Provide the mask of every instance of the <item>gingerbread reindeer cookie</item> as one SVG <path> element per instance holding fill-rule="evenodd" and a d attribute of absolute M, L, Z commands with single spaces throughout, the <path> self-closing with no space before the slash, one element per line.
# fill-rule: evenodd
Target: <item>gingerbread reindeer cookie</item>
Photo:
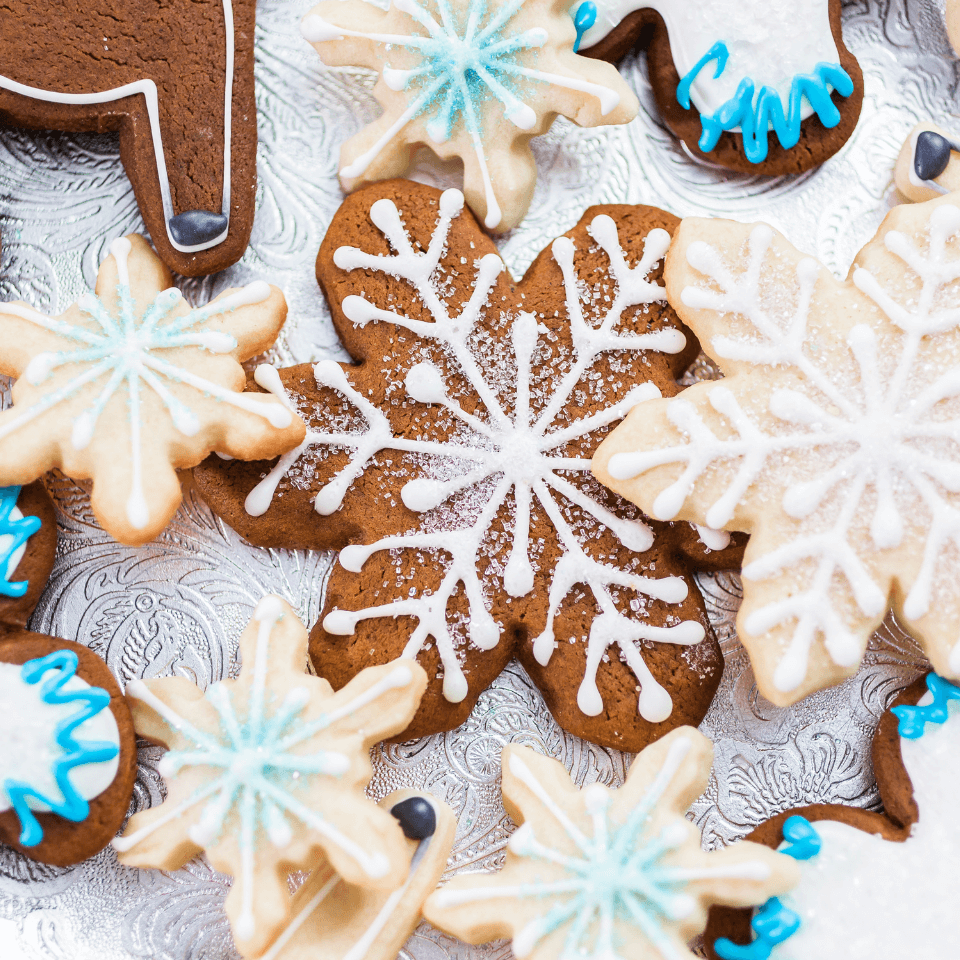
<path fill-rule="evenodd" d="M 642 397 L 676 393 L 676 378 L 696 354 L 697 344 L 677 322 L 658 280 L 676 218 L 655 208 L 620 206 L 591 208 L 578 226 L 543 251 L 518 285 L 508 277 L 492 243 L 463 205 L 463 195 L 397 180 L 365 189 L 349 197 L 333 220 L 316 265 L 341 339 L 359 365 L 328 363 L 257 371 L 257 381 L 308 421 L 305 443 L 275 463 L 244 464 L 211 458 L 193 474 L 207 502 L 250 541 L 263 545 L 304 548 L 343 547 L 327 586 L 325 607 L 310 640 L 317 671 L 339 688 L 365 666 L 405 655 L 423 663 L 431 685 L 408 736 L 449 729 L 464 721 L 479 695 L 515 655 L 524 664 L 562 727 L 600 743 L 635 750 L 678 724 L 700 722 L 720 679 L 721 661 L 691 571 L 737 563 L 740 551 L 723 534 L 699 533 L 687 524 L 652 524 L 624 501 L 604 494 L 589 476 L 590 456 L 610 426 Z"/>
<path fill-rule="evenodd" d="M 57 538 L 53 503 L 40 481 L 24 487 L 0 487 L 0 755 L 0 840 L 36 860 L 59 866 L 71 865 L 93 856 L 109 843 L 126 817 L 136 775 L 136 748 L 131 716 L 119 688 L 104 661 L 82 644 L 27 631 L 26 624 L 52 570 Z"/>
<path fill-rule="evenodd" d="M 24 303 L 0 304 L 0 372 L 17 378 L 12 390 L 14 405 L 0 414 L 0 483 L 28 483 L 56 466 L 73 478 L 93 478 L 92 508 L 105 529 L 121 542 L 138 546 L 160 534 L 182 501 L 176 469 L 192 467 L 214 449 L 239 457 L 265 457 L 294 447 L 303 439 L 304 425 L 277 399 L 243 393 L 246 378 L 240 363 L 271 346 L 286 316 L 285 298 L 278 289 L 260 281 L 223 293 L 206 306 L 192 309 L 173 285 L 170 274 L 141 236 L 115 239 L 99 272 L 95 294 L 87 294 L 58 317 L 47 317 Z"/>
<path fill-rule="evenodd" d="M 891 608 L 920 643 L 937 670 L 949 678 L 960 678 L 960 552 L 960 208 L 951 197 L 893 209 L 856 260 L 844 283 L 768 226 L 693 219 L 682 222 L 666 266 L 667 295 L 727 376 L 721 380 L 693 385 L 678 398 L 641 403 L 601 446 L 594 458 L 594 473 L 603 482 L 661 520 L 682 518 L 714 528 L 749 532 L 737 631 L 750 655 L 761 693 L 782 706 L 855 673 L 871 635 Z"/>
<path fill-rule="evenodd" d="M 253 55 L 255 0 L 182 0 L 146 5 L 138 0 L 114 0 L 108 5 L 93 6 L 76 0 L 37 0 L 0 6 L 0 124 L 68 131 L 120 131 L 121 156 L 149 233 L 164 262 L 179 273 L 194 276 L 221 270 L 238 260 L 247 246 L 253 220 L 256 183 L 256 109 L 254 96 Z"/>
<path fill-rule="evenodd" d="M 862 70 L 841 39 L 841 0 L 795 0 L 785 5 L 763 0 L 580 0 L 571 8 L 583 54 L 617 61 L 639 41 L 647 42 L 648 74 L 657 105 L 668 127 L 696 156 L 736 171 L 774 175 L 799 172 L 821 164 L 843 146 L 857 125 L 864 93 Z"/>
<path fill-rule="evenodd" d="M 705 939 L 713 957 L 723 960 L 809 960 L 877 960 L 907 956 L 932 960 L 953 956 L 959 943 L 957 925 L 960 837 L 956 828 L 956 798 L 960 785 L 960 689 L 932 673 L 907 688 L 881 720 L 873 745 L 873 761 L 885 813 L 833 804 L 820 804 L 788 811 L 760 825 L 748 839 L 774 848 L 802 833 L 804 849 L 799 859 L 800 878 L 795 887 L 756 912 L 719 908 L 712 910 Z"/>
<path fill-rule="evenodd" d="M 324 0 L 303 20 L 302 31 L 328 65 L 361 65 L 381 73 L 374 92 L 384 114 L 344 144 L 340 160 L 340 180 L 345 191 L 405 173 L 419 147 L 426 146 L 443 159 L 458 157 L 463 161 L 465 199 L 489 230 L 506 231 L 517 225 L 526 213 L 536 181 L 536 166 L 529 144 L 532 137 L 545 133 L 560 114 L 583 126 L 627 122 L 637 114 L 638 100 L 613 67 L 574 54 L 575 29 L 568 13 L 569 0 L 509 0 L 491 5 L 483 0 L 393 0 L 386 10 L 363 0 Z"/>

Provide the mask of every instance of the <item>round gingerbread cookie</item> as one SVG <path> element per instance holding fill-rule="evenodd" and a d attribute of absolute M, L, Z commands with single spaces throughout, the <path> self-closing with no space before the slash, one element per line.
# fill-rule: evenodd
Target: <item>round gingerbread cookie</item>
<path fill-rule="evenodd" d="M 193 277 L 221 270 L 240 259 L 249 241 L 255 207 L 257 134 L 253 68 L 255 0 L 176 0 L 161 4 L 130 0 L 114 0 L 106 6 L 72 0 L 0 4 L 0 124 L 61 131 L 119 131 L 122 159 L 150 236 L 165 263 L 179 273 Z"/>
<path fill-rule="evenodd" d="M 0 725 L 0 840 L 34 859 L 57 866 L 67 866 L 89 858 L 104 848 L 120 827 L 128 810 L 136 773 L 136 747 L 131 717 L 120 689 L 105 663 L 84 645 L 27 631 L 26 625 L 52 568 L 57 538 L 53 504 L 39 480 L 26 487 L 0 487 L 0 699 L 4 705 Z"/>
<path fill-rule="evenodd" d="M 712 956 L 724 960 L 747 960 L 760 956 L 775 960 L 885 960 L 904 956 L 933 960 L 954 956 L 958 945 L 957 912 L 960 907 L 956 799 L 960 784 L 960 689 L 932 673 L 905 689 L 881 719 L 873 744 L 873 763 L 884 808 L 884 814 L 833 804 L 818 804 L 783 813 L 759 826 L 747 839 L 777 849 L 783 837 L 804 833 L 799 884 L 759 911 L 713 908 L 705 937 Z"/>
<path fill-rule="evenodd" d="M 340 207 L 319 253 L 317 269 L 338 333 L 357 365 L 327 363 L 256 371 L 256 382 L 288 403 L 309 424 L 306 441 L 277 462 L 244 464 L 211 457 L 193 474 L 204 497 L 229 523 L 255 544 L 293 548 L 343 548 L 328 583 L 322 615 L 311 636 L 311 656 L 318 672 L 339 688 L 366 666 L 404 655 L 418 658 L 431 681 L 408 737 L 449 729 L 463 722 L 479 696 L 513 656 L 520 659 L 562 727 L 601 744 L 635 751 L 677 725 L 701 721 L 719 681 L 723 665 L 692 572 L 737 564 L 742 542 L 685 524 L 652 523 L 620 499 L 606 494 L 589 478 L 590 458 L 604 434 L 641 398 L 678 392 L 676 380 L 699 350 L 697 343 L 677 321 L 659 281 L 676 218 L 654 207 L 594 206 L 578 225 L 541 253 L 518 284 L 507 275 L 495 247 L 463 204 L 461 193 L 392 180 L 357 192 Z"/>
<path fill-rule="evenodd" d="M 571 9 L 583 54 L 616 62 L 639 42 L 647 45 L 648 73 L 658 108 L 668 127 L 692 153 L 705 160 L 739 172 L 773 175 L 796 173 L 817 166 L 837 152 L 850 137 L 858 120 L 864 95 L 862 70 L 842 41 L 841 0 L 792 0 L 772 3 L 767 0 L 579 0 Z"/>

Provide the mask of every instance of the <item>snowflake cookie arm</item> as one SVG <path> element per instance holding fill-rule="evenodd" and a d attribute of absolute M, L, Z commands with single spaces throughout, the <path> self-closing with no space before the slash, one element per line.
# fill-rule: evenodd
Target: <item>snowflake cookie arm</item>
<path fill-rule="evenodd" d="M 57 466 L 73 478 L 93 478 L 92 508 L 108 532 L 129 545 L 146 542 L 159 534 L 180 504 L 180 488 L 175 469 L 194 466 L 213 449 L 244 458 L 276 455 L 303 439 L 303 423 L 275 399 L 242 393 L 245 379 L 240 362 L 272 343 L 287 313 L 282 292 L 261 282 L 226 292 L 206 306 L 191 309 L 171 283 L 170 275 L 141 237 L 116 239 L 99 272 L 96 293 L 86 295 L 59 317 L 47 317 L 23 304 L 0 305 L 0 368 L 18 378 L 13 389 L 14 406 L 0 414 L 0 483 L 24 483 Z"/>
<path fill-rule="evenodd" d="M 214 684 L 203 693 L 181 678 L 132 682 L 127 689 L 136 727 L 151 739 L 170 747 L 159 768 L 169 787 L 163 805 L 137 814 L 115 845 L 124 864 L 175 869 L 203 850 L 215 868 L 236 877 L 226 906 L 236 937 L 252 955 L 268 943 L 289 919 L 289 895 L 285 880 L 291 869 L 311 869 L 321 853 L 347 882 L 386 888 L 402 881 L 406 856 L 397 822 L 363 795 L 371 774 L 368 752 L 374 742 L 403 730 L 415 712 L 427 680 L 415 662 L 393 663 L 366 670 L 335 694 L 326 681 L 305 674 L 307 633 L 293 610 L 278 597 L 267 597 L 259 604 L 240 641 L 243 664 L 239 678 Z"/>
<path fill-rule="evenodd" d="M 303 33 L 328 65 L 363 65 L 382 73 L 373 93 L 384 109 L 383 115 L 346 143 L 341 153 L 340 176 L 345 190 L 405 173 L 418 146 L 427 145 L 441 158 L 459 157 L 464 163 L 464 194 L 489 228 L 504 232 L 517 224 L 526 212 L 536 179 L 536 168 L 528 142 L 548 129 L 558 114 L 585 126 L 627 122 L 636 115 L 639 103 L 612 66 L 574 54 L 575 31 L 566 0 L 511 0 L 495 5 L 476 0 L 402 0 L 384 11 L 359 0 L 325 0 L 303 21 Z"/>
<path fill-rule="evenodd" d="M 441 929 L 474 943 L 509 935 L 516 957 L 538 960 L 572 956 L 601 960 L 690 960 L 687 941 L 705 928 L 707 905 L 719 901 L 755 905 L 793 885 L 797 867 L 787 858 L 752 844 L 741 844 L 718 853 L 703 853 L 697 829 L 683 817 L 686 809 L 707 783 L 712 755 L 711 744 L 692 728 L 683 726 L 645 750 L 636 758 L 624 787 L 614 792 L 597 783 L 578 791 L 560 763 L 521 746 L 508 745 L 503 752 L 504 805 L 519 827 L 508 844 L 505 866 L 498 874 L 466 874 L 455 878 L 427 901 L 424 915 Z"/>

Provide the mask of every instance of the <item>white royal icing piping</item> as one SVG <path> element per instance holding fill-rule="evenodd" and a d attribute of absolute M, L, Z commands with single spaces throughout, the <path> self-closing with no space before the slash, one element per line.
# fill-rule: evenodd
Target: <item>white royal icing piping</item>
<path fill-rule="evenodd" d="M 357 573 L 374 552 L 397 549 L 441 550 L 450 558 L 442 583 L 433 593 L 354 611 L 335 609 L 324 618 L 324 629 L 333 634 L 351 635 L 360 619 L 409 615 L 419 620 L 403 654 L 415 658 L 431 635 L 435 639 L 444 669 L 443 693 L 450 702 L 462 701 L 468 689 L 445 614 L 448 600 L 461 583 L 470 602 L 470 640 L 481 649 L 494 648 L 502 629 L 485 608 L 482 583 L 476 572 L 478 552 L 487 530 L 512 489 L 516 505 L 513 547 L 502 579 L 511 596 L 526 596 L 534 586 L 529 554 L 530 507 L 534 497 L 550 519 L 565 550 L 550 583 L 548 620 L 533 649 L 538 662 L 547 665 L 555 648 L 553 621 L 567 594 L 578 582 L 589 586 L 601 611 L 590 627 L 585 674 L 578 693 L 578 705 L 588 716 L 602 713 L 603 702 L 596 684 L 596 671 L 609 646 L 616 645 L 640 684 L 638 711 L 648 721 L 659 722 L 671 715 L 672 700 L 646 667 L 638 641 L 696 644 L 706 636 L 701 623 L 691 620 L 659 628 L 619 613 L 609 588 L 617 585 L 672 604 L 684 601 L 688 587 L 680 577 L 651 578 L 622 571 L 596 561 L 584 551 L 557 503 L 558 494 L 609 528 L 630 550 L 645 551 L 653 544 L 653 533 L 645 523 L 620 519 L 556 472 L 589 472 L 590 460 L 551 456 L 550 450 L 622 418 L 634 404 L 660 395 L 654 384 L 644 383 L 619 402 L 591 416 L 548 432 L 594 358 L 610 350 L 653 350 L 676 354 L 684 347 L 684 335 L 676 328 L 623 337 L 612 332 L 627 307 L 664 300 L 665 290 L 645 277 L 668 250 L 670 237 L 663 229 L 649 231 L 639 265 L 627 265 L 613 219 L 598 215 L 589 228 L 594 239 L 607 253 L 618 290 L 599 327 L 590 326 L 584 316 L 574 265 L 574 245 L 567 237 L 556 240 L 551 249 L 562 271 L 577 360 L 536 417 L 530 410 L 531 363 L 540 336 L 534 316 L 521 312 L 513 323 L 512 341 L 518 369 L 516 409 L 512 420 L 505 412 L 467 343 L 504 264 L 492 253 L 479 262 L 475 289 L 459 315 L 451 315 L 434 272 L 443 254 L 452 220 L 462 211 L 463 194 L 450 189 L 441 196 L 439 221 L 426 252 L 415 251 L 393 202 L 382 198 L 371 206 L 371 219 L 390 241 L 394 256 L 373 256 L 355 248 L 340 247 L 333 258 L 343 271 L 363 267 L 405 279 L 415 288 L 435 322 L 416 321 L 353 295 L 343 301 L 344 314 L 358 326 L 374 321 L 389 322 L 447 347 L 481 400 L 487 420 L 470 415 L 448 394 L 440 371 L 427 361 L 409 370 L 405 384 L 409 397 L 443 407 L 474 434 L 470 441 L 435 442 L 394 436 L 388 419 L 351 385 L 341 365 L 327 361 L 314 368 L 318 383 L 336 390 L 360 410 L 368 425 L 364 434 L 311 432 L 301 447 L 283 457 L 246 499 L 248 513 L 264 513 L 282 477 L 311 444 L 352 450 L 351 460 L 316 496 L 317 511 L 327 515 L 340 507 L 347 490 L 377 452 L 386 449 L 456 458 L 466 470 L 453 480 L 414 479 L 403 485 L 401 499 L 410 510 L 428 512 L 465 488 L 499 476 L 473 527 L 386 537 L 372 544 L 348 546 L 339 554 L 342 566 Z M 275 372 L 259 368 L 257 381 L 292 406 Z"/>
<path fill-rule="evenodd" d="M 960 543 L 960 506 L 950 495 L 960 492 L 960 466 L 955 451 L 960 439 L 960 412 L 948 405 L 960 395 L 960 366 L 930 371 L 929 358 L 941 335 L 947 344 L 960 323 L 960 310 L 954 293 L 941 294 L 960 278 L 960 259 L 947 258 L 947 246 L 960 232 L 960 208 L 942 203 L 931 212 L 926 252 L 901 232 L 888 230 L 882 242 L 917 278 L 921 289 L 903 304 L 897 300 L 899 277 L 883 281 L 862 267 L 853 272 L 853 285 L 879 310 L 883 322 L 859 323 L 850 329 L 846 343 L 858 376 L 836 378 L 828 366 L 818 366 L 817 330 L 808 329 L 811 300 L 822 268 L 813 258 L 797 263 L 795 300 L 790 308 L 765 300 L 760 291 L 764 262 L 775 234 L 763 224 L 750 233 L 746 269 L 734 274 L 722 251 L 700 240 L 687 247 L 687 260 L 710 284 L 686 287 L 680 296 L 687 307 L 744 316 L 752 333 L 713 336 L 710 347 L 717 357 L 760 366 L 791 368 L 798 374 L 792 388 L 780 387 L 770 395 L 769 410 L 785 429 L 767 434 L 722 382 L 711 389 L 710 402 L 733 430 L 717 436 L 682 394 L 670 402 L 667 415 L 686 439 L 675 447 L 614 454 L 608 468 L 615 479 L 629 479 L 662 464 L 685 464 L 682 475 L 656 497 L 652 514 L 661 519 L 673 519 L 701 477 L 717 463 L 733 465 L 724 490 L 704 515 L 709 527 L 724 527 L 749 489 L 765 479 L 768 461 L 783 469 L 789 454 L 799 455 L 793 478 L 782 494 L 782 510 L 797 520 L 832 508 L 830 525 L 790 540 L 745 566 L 745 579 L 763 581 L 809 558 L 817 564 L 809 589 L 799 589 L 752 612 L 743 626 L 753 636 L 795 619 L 792 638 L 775 671 L 774 685 L 785 692 L 797 688 L 806 676 L 810 647 L 819 631 L 834 663 L 850 667 L 861 657 L 861 639 L 848 628 L 833 604 L 834 577 L 844 577 L 862 614 L 878 618 L 887 607 L 887 599 L 852 544 L 854 523 L 868 520 L 867 534 L 877 552 L 898 547 L 904 538 L 904 518 L 927 512 L 923 560 L 903 604 L 904 615 L 914 621 L 930 612 L 938 563 L 951 545 Z M 950 653 L 950 666 L 960 671 L 959 642 Z M 815 453 L 824 460 L 824 470 L 811 476 Z M 892 351 L 896 363 L 883 363 Z"/>
<path fill-rule="evenodd" d="M 172 199 L 160 128 L 158 94 L 155 82 L 147 78 L 104 91 L 78 94 L 65 93 L 29 86 L 0 75 L 0 88 L 22 96 L 47 102 L 69 105 L 79 105 L 114 102 L 129 96 L 142 95 L 146 104 L 151 132 L 168 241 L 178 252 L 193 253 L 218 245 L 227 237 L 229 227 L 211 240 L 195 245 L 181 245 L 175 241 L 169 230 L 169 222 L 174 215 Z M 230 218 L 231 182 L 232 96 L 234 71 L 235 45 L 232 0 L 222 0 L 225 20 L 226 47 L 225 51 L 226 71 L 224 105 L 224 163 L 221 211 L 223 216 Z"/>
<path fill-rule="evenodd" d="M 238 844 L 241 852 L 241 871 L 238 878 L 243 904 L 234 930 L 239 940 L 249 940 L 254 934 L 256 850 L 264 835 L 276 848 L 285 849 L 294 839 L 287 817 L 292 817 L 343 850 L 373 879 L 385 876 L 389 865 L 383 853 L 368 851 L 298 799 L 292 790 L 268 780 L 263 768 L 297 771 L 300 783 L 310 776 L 338 777 L 350 769 L 349 755 L 324 749 L 311 754 L 295 753 L 291 749 L 379 698 L 388 691 L 409 685 L 413 678 L 409 668 L 401 664 L 354 699 L 306 723 L 299 718 L 310 699 L 307 688 L 293 688 L 279 705 L 268 702 L 266 691 L 268 649 L 274 627 L 285 614 L 279 598 L 269 596 L 260 601 L 253 615 L 258 627 L 247 721 L 235 714 L 230 690 L 219 683 L 212 684 L 203 695 L 220 717 L 220 736 L 202 731 L 152 693 L 142 680 L 131 681 L 125 693 L 147 705 L 177 732 L 194 743 L 192 751 L 168 751 L 158 769 L 165 778 L 188 766 L 222 768 L 224 772 L 186 801 L 170 809 L 147 826 L 112 841 L 118 852 L 128 851 L 162 827 L 204 802 L 200 818 L 189 830 L 190 839 L 202 848 L 216 839 L 230 810 L 236 809 L 240 818 Z"/>

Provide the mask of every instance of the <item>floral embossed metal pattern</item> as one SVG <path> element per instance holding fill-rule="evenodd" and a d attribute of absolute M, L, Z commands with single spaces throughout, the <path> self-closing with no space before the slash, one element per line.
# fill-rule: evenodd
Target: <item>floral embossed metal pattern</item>
<path fill-rule="evenodd" d="M 529 215 L 501 244 L 501 253 L 516 276 L 555 235 L 574 225 L 589 204 L 620 202 L 659 204 L 679 215 L 714 215 L 769 222 L 838 273 L 874 231 L 895 197 L 891 170 L 900 145 L 915 122 L 926 117 L 955 130 L 951 115 L 958 66 L 945 37 L 941 4 L 886 0 L 860 0 L 844 8 L 844 38 L 864 69 L 866 96 L 858 130 L 836 158 L 801 177 L 772 180 L 725 174 L 694 163 L 660 125 L 641 57 L 629 57 L 620 67 L 641 100 L 641 115 L 629 126 L 584 130 L 562 120 L 533 145 L 541 175 Z M 237 639 L 257 600 L 267 591 L 285 596 L 308 624 L 318 617 L 331 556 L 252 548 L 218 522 L 188 489 L 181 513 L 158 541 L 140 550 L 119 546 L 96 528 L 85 488 L 55 477 L 49 485 L 60 509 L 60 555 L 33 622 L 34 629 L 87 643 L 103 657 L 122 683 L 138 676 L 181 675 L 202 686 L 238 671 Z M 717 742 L 714 777 L 692 811 L 708 849 L 742 836 L 763 819 L 789 806 L 832 801 L 873 808 L 879 804 L 868 751 L 875 724 L 894 692 L 925 669 L 922 654 L 891 618 L 873 638 L 858 675 L 789 709 L 777 709 L 760 697 L 733 626 L 740 591 L 736 576 L 716 575 L 699 580 L 727 662 L 720 691 L 701 729 Z M 323 68 L 297 27 L 314 0 L 261 0 L 258 10 L 257 67 L 260 146 L 257 214 L 250 248 L 239 263 L 223 274 L 180 284 L 190 301 L 201 304 L 226 287 L 264 278 L 285 288 L 291 317 L 272 358 L 281 364 L 344 357 L 313 275 L 315 252 L 341 198 L 335 174 L 340 143 L 376 115 L 371 77 L 355 70 Z M 198 859 L 176 874 L 119 867 L 111 850 L 68 870 L 39 866 L 0 848 L 0 945 L 29 957 L 110 960 L 224 960 L 235 956 L 222 906 L 228 881 Z M 25 300 L 48 314 L 64 309 L 91 281 L 110 241 L 142 225 L 113 137 L 0 131 L 0 298 Z M 375 750 L 373 797 L 413 784 L 447 800 L 460 816 L 451 870 L 495 868 L 512 827 L 499 800 L 499 752 L 505 742 L 519 742 L 560 757 L 579 782 L 621 783 L 630 759 L 560 732 L 523 670 L 511 665 L 481 698 L 466 724 L 452 733 Z M 401 955 L 406 960 L 506 960 L 511 952 L 505 943 L 469 948 L 422 923 Z M 134 809 L 160 802 L 159 749 L 142 747 Z M 420 165 L 414 175 L 440 186 L 455 185 L 457 172 Z M 697 376 L 715 375 L 701 362 Z"/>

